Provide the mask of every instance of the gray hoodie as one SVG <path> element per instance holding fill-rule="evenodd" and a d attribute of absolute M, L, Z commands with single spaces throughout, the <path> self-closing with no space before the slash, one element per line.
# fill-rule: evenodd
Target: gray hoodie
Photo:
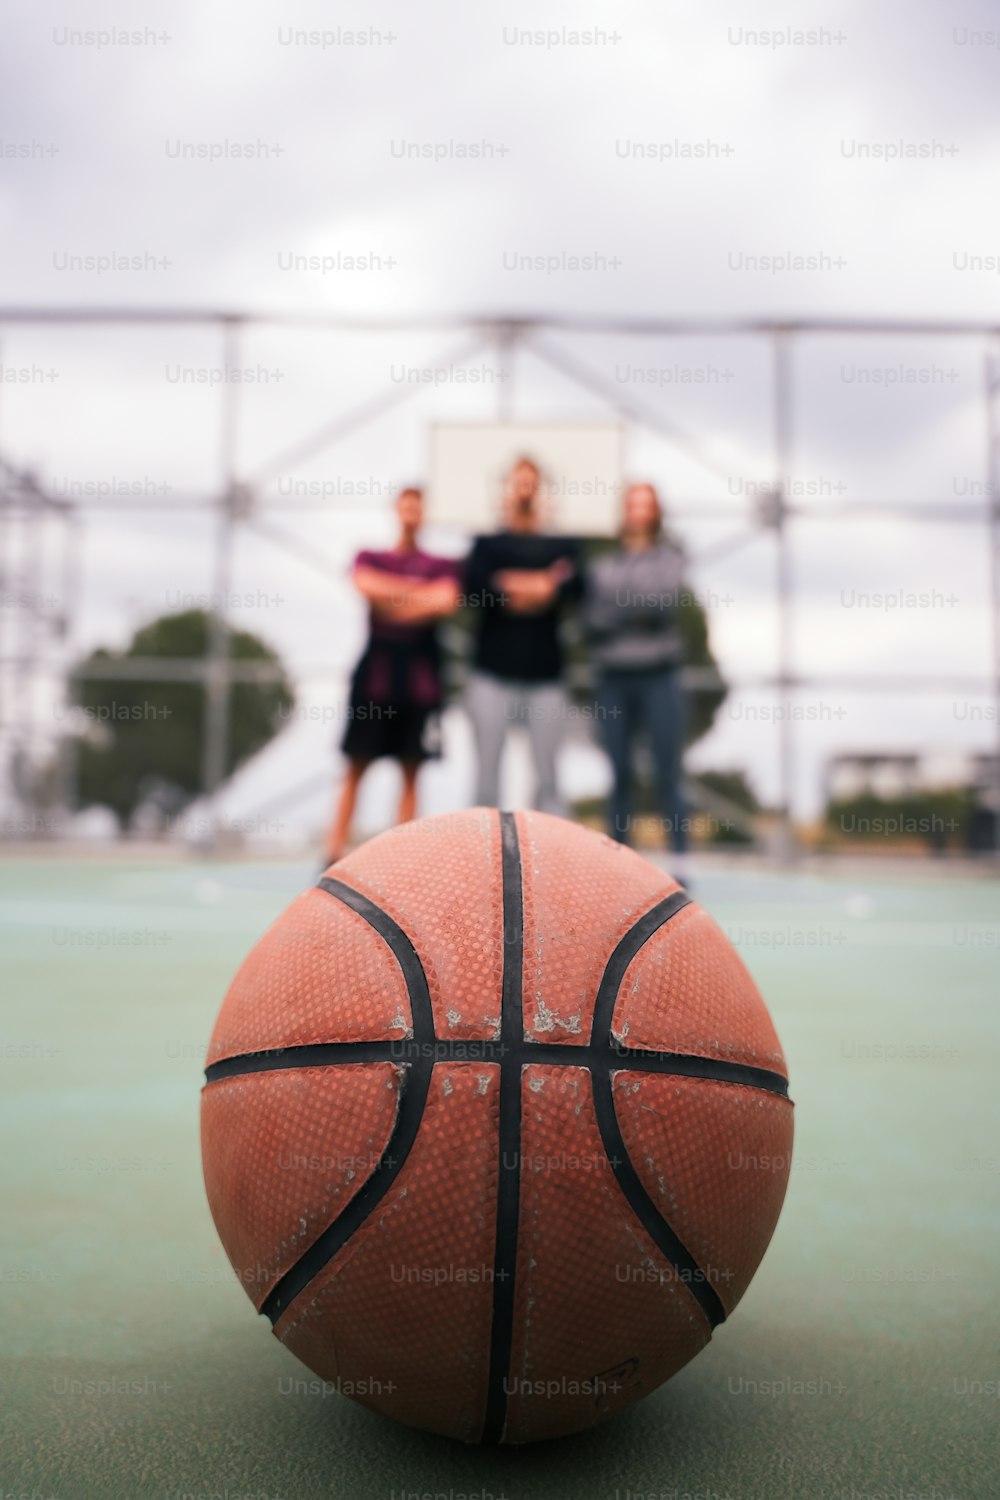
<path fill-rule="evenodd" d="M 666 541 L 650 547 L 636 550 L 620 548 L 595 560 L 588 570 L 586 592 L 582 610 L 584 627 L 590 639 L 592 659 L 602 669 L 660 668 L 680 664 L 682 647 L 676 617 L 682 591 L 683 553 Z"/>

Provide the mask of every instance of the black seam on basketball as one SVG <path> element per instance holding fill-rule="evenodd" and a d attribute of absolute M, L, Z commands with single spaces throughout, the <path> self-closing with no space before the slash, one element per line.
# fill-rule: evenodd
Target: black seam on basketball
<path fill-rule="evenodd" d="M 521 1140 L 521 1063 L 519 1055 L 523 1041 L 522 989 L 523 977 L 523 907 L 522 872 L 515 817 L 510 813 L 500 813 L 503 907 L 503 967 L 500 1040 L 504 1049 L 500 1064 L 496 1228 L 493 1276 L 492 1313 L 487 1392 L 481 1441 L 501 1443 L 506 1422 L 507 1388 L 512 1349 L 519 1219 Z"/>
<path fill-rule="evenodd" d="M 208 1066 L 205 1071 L 206 1084 L 253 1073 L 381 1062 L 407 1063 L 418 1059 L 422 1051 L 418 1043 L 410 1050 L 402 1051 L 390 1040 L 380 1040 L 304 1045 L 232 1057 Z"/>
<path fill-rule="evenodd" d="M 614 1010 L 620 987 L 628 968 L 634 957 L 656 931 L 692 901 L 684 890 L 678 890 L 647 911 L 624 935 L 614 949 L 601 978 L 595 1003 L 591 1031 L 591 1044 L 599 1047 L 610 1046 Z"/>
<path fill-rule="evenodd" d="M 709 1081 L 737 1084 L 762 1090 L 787 1098 L 789 1085 L 787 1078 L 778 1072 L 747 1064 L 735 1063 L 702 1055 L 664 1052 L 647 1052 L 643 1049 L 627 1049 L 613 1043 L 610 1052 L 610 1064 L 615 1070 L 645 1072 L 691 1077 Z"/>
<path fill-rule="evenodd" d="M 511 1049 L 504 1041 L 437 1037 L 424 1042 L 415 1037 L 295 1046 L 229 1057 L 205 1068 L 206 1084 L 254 1073 L 316 1067 L 344 1066 L 383 1062 L 407 1063 L 412 1061 L 499 1063 L 513 1050 L 521 1066 L 530 1064 L 588 1066 L 596 1054 L 599 1059 L 606 1055 L 598 1047 L 532 1040 Z M 770 1070 L 700 1055 L 622 1047 L 616 1043 L 611 1047 L 611 1061 L 618 1070 L 684 1076 L 760 1089 L 782 1097 L 788 1096 L 788 1080 L 784 1075 Z"/>
<path fill-rule="evenodd" d="M 353 887 L 338 880 L 323 876 L 317 884 L 318 888 L 334 896 L 364 919 L 384 939 L 399 963 L 409 996 L 414 1037 L 425 1041 L 434 1038 L 434 1016 L 424 969 L 412 941 L 402 928 L 380 907 Z"/>
<path fill-rule="evenodd" d="M 348 1205 L 273 1287 L 259 1308 L 274 1324 L 362 1224 L 394 1183 L 419 1132 L 435 1061 L 495 1062 L 500 1065 L 497 1217 L 489 1378 L 482 1441 L 502 1441 L 506 1417 L 507 1387 L 512 1347 L 520 1189 L 522 1068 L 533 1063 L 589 1067 L 591 1072 L 595 1114 L 609 1164 L 634 1214 L 695 1298 L 713 1328 L 727 1316 L 722 1303 L 695 1260 L 645 1190 L 627 1151 L 615 1108 L 612 1074 L 619 1071 L 651 1072 L 747 1086 L 787 1098 L 789 1080 L 776 1071 L 702 1056 L 623 1047 L 612 1038 L 613 1015 L 622 981 L 633 958 L 660 927 L 690 903 L 687 893 L 677 891 L 646 912 L 616 945 L 599 983 L 589 1044 L 576 1045 L 525 1039 L 523 1027 L 523 900 L 521 863 L 514 815 L 501 812 L 504 959 L 500 1040 L 437 1038 L 425 971 L 411 939 L 384 910 L 345 882 L 325 877 L 316 884 L 360 915 L 386 943 L 399 963 L 410 1001 L 413 1036 L 273 1049 L 224 1059 L 205 1068 L 206 1084 L 263 1071 L 392 1062 L 401 1068 L 400 1098 L 393 1128 L 377 1167 Z"/>
<path fill-rule="evenodd" d="M 648 1194 L 629 1155 L 615 1110 L 611 1072 L 596 1065 L 591 1070 L 595 1113 L 606 1157 L 630 1208 L 649 1236 L 677 1273 L 679 1281 L 697 1301 L 712 1329 L 726 1318 L 725 1308 L 701 1267 Z"/>
<path fill-rule="evenodd" d="M 429 1057 L 405 1064 L 400 1076 L 400 1094 L 395 1121 L 384 1151 L 368 1179 L 332 1223 L 278 1281 L 261 1304 L 260 1311 L 274 1323 L 340 1249 L 376 1207 L 396 1179 L 417 1136 L 431 1080 L 433 1060 Z M 339 881 L 323 877 L 317 885 L 359 914 L 386 942 L 399 963 L 408 992 L 415 1039 L 434 1042 L 433 1010 L 423 966 L 410 939 L 389 915 L 356 890 Z"/>
<path fill-rule="evenodd" d="M 628 1153 L 615 1110 L 611 1076 L 613 1047 L 612 1028 L 614 1009 L 623 979 L 632 960 L 654 933 L 691 902 L 685 891 L 679 890 L 650 909 L 619 941 L 602 975 L 595 1004 L 591 1040 L 600 1050 L 606 1050 L 606 1058 L 595 1057 L 591 1072 L 595 1113 L 607 1160 L 624 1195 L 637 1219 L 677 1272 L 681 1284 L 687 1287 L 713 1328 L 726 1317 L 723 1304 L 686 1246 L 649 1196 Z"/>
<path fill-rule="evenodd" d="M 278 1319 L 339 1251 L 382 1200 L 400 1172 L 419 1131 L 434 1065 L 429 1062 L 413 1064 L 401 1070 L 400 1095 L 395 1122 L 384 1151 L 365 1183 L 333 1221 L 275 1285 L 260 1306 L 260 1311 L 274 1324 Z"/>

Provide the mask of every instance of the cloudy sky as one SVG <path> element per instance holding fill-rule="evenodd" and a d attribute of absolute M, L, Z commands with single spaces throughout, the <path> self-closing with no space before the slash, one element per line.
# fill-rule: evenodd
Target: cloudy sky
<path fill-rule="evenodd" d="M 409 322 L 509 316 L 720 323 L 789 318 L 1000 324 L 1000 211 L 996 194 L 1000 20 L 990 4 L 878 0 L 877 4 L 555 6 L 355 5 L 264 4 L 58 5 L 23 1 L 6 7 L 0 109 L 3 307 L 223 310 Z M 812 335 L 792 351 L 794 432 L 784 477 L 807 516 L 794 523 L 794 670 L 806 679 L 794 795 L 801 814 L 816 811 L 825 757 L 841 749 L 990 748 L 996 736 L 984 690 L 993 671 L 986 506 L 987 432 L 982 395 L 987 338 Z M 460 327 L 360 333 L 272 324 L 250 331 L 235 355 L 256 383 L 242 387 L 235 462 L 288 546 L 246 533 L 235 552 L 233 617 L 279 646 L 300 678 L 302 708 L 337 702 L 364 624 L 341 573 L 360 542 L 385 536 L 385 505 L 396 480 L 426 473 L 429 422 L 495 416 L 502 356 L 490 345 L 469 355 L 483 373 L 476 387 L 446 372 L 433 389 L 403 389 L 402 369 L 452 370 L 469 337 Z M 139 492 L 86 515 L 81 553 L 84 585 L 71 648 L 123 643 L 137 624 L 212 587 L 211 518 L 189 507 L 219 487 L 221 387 L 209 384 L 228 357 L 212 325 L 34 325 L 9 321 L 0 331 L 0 452 L 63 494 L 127 486 Z M 629 472 L 653 475 L 668 495 L 710 613 L 715 651 L 733 684 L 775 674 L 774 538 L 753 525 L 753 492 L 775 476 L 770 346 L 759 336 L 600 334 L 562 329 L 543 333 L 548 351 L 695 443 L 699 452 L 634 428 L 626 441 Z M 777 797 L 775 693 L 738 685 L 693 763 L 747 768 L 762 797 Z M 324 773 L 337 727 L 303 715 L 233 790 L 243 808 Z M 609 407 L 525 350 L 502 393 L 525 421 L 601 420 Z M 285 453 L 346 411 L 387 391 L 411 398 L 340 443 L 293 464 Z M 908 694 L 846 690 L 849 674 L 958 676 L 958 686 Z M 458 717 L 451 728 L 460 774 L 434 770 L 427 789 L 433 806 L 459 799 L 468 760 Z M 568 768 L 574 787 L 600 785 L 600 759 L 578 750 Z M 923 522 L 860 513 L 874 501 L 926 507 Z M 321 794 L 286 809 L 289 821 L 320 817 Z M 310 480 L 332 503 L 308 507 L 290 491 Z M 377 821 L 385 780 L 370 791 L 366 816 Z M 5 639 L 17 634 L 16 608 L 4 607 Z M 918 596 L 898 604 L 858 602 L 884 594 Z M 18 578 L 8 562 L 5 607 Z"/>

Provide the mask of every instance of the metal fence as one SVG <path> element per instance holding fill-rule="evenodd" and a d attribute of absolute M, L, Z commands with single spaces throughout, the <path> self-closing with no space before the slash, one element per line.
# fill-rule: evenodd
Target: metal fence
<path fill-rule="evenodd" d="M 264 327 L 350 333 L 433 332 L 458 341 L 445 352 L 454 365 L 492 351 L 513 370 L 497 392 L 496 420 L 512 417 L 517 353 L 526 350 L 630 425 L 651 430 L 708 471 L 721 472 L 709 446 L 646 400 L 624 393 L 549 335 L 596 334 L 658 338 L 727 338 L 762 341 L 770 351 L 770 442 L 774 482 L 748 506 L 740 529 L 723 544 L 727 549 L 766 532 L 774 545 L 778 639 L 777 666 L 773 673 L 735 679 L 735 686 L 793 695 L 815 687 L 906 696 L 954 689 L 991 695 L 997 732 L 997 806 L 1000 795 L 1000 324 L 953 321 L 894 322 L 874 319 L 705 321 L 537 317 L 459 317 L 376 321 L 323 315 L 267 314 L 175 309 L 0 309 L 0 335 L 10 325 L 154 326 L 187 325 L 217 332 L 224 367 L 241 365 L 241 342 L 247 330 Z M 795 442 L 796 341 L 827 336 L 968 339 L 980 348 L 987 438 L 982 499 L 969 502 L 853 501 L 813 507 L 797 504 L 785 486 Z M 790 537 L 793 526 L 890 519 L 980 528 L 990 557 L 991 677 L 852 672 L 835 676 L 796 673 L 792 653 L 793 612 L 796 592 Z M 404 403 L 414 392 L 410 387 L 384 389 L 338 414 L 253 471 L 246 470 L 236 446 L 241 385 L 225 384 L 221 391 L 219 414 L 220 483 L 209 498 L 148 498 L 141 503 L 148 509 L 209 508 L 214 516 L 212 630 L 204 660 L 134 660 L 92 664 L 66 674 L 66 693 L 70 703 L 84 675 L 201 682 L 208 696 L 201 777 L 212 827 L 226 763 L 229 694 L 234 681 L 267 678 L 267 666 L 229 661 L 227 609 L 235 543 L 243 527 L 302 556 L 302 544 L 274 524 L 270 514 L 281 505 L 258 494 L 266 481 L 325 450 Z M 7 763 L 16 769 L 28 757 L 38 729 L 32 720 L 31 683 L 40 670 L 57 659 L 84 582 L 75 566 L 80 529 L 88 509 L 122 502 L 96 499 L 83 503 L 49 494 L 42 479 L 0 459 L 0 572 L 5 602 L 0 643 L 0 734 Z M 787 858 L 796 852 L 791 810 L 796 754 L 796 724 L 790 715 L 780 721 L 781 852 Z M 670 506 L 673 517 L 706 519 L 713 515 L 712 504 L 678 499 Z M 45 579 L 58 566 L 61 578 L 56 609 L 46 593 Z M 73 765 L 67 755 L 62 766 L 63 802 L 71 798 Z M 334 564 L 309 549 L 304 561 L 332 575 Z M 687 669 L 689 686 L 707 685 L 706 672 Z M 719 507 L 713 514 L 731 519 L 732 507 Z"/>

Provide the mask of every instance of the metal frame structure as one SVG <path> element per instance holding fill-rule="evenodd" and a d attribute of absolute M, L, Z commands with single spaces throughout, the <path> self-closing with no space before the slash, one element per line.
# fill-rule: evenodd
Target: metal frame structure
<path fill-rule="evenodd" d="M 722 544 L 726 552 L 768 529 L 775 539 L 778 671 L 736 684 L 791 695 L 807 685 L 902 694 L 962 690 L 992 695 L 997 727 L 997 774 L 1000 779 L 1000 323 L 956 321 L 894 321 L 874 319 L 699 320 L 562 317 L 459 316 L 380 320 L 319 314 L 271 314 L 193 309 L 97 308 L 0 308 L 0 325 L 188 325 L 217 330 L 226 367 L 239 367 L 242 334 L 249 328 L 268 326 L 352 334 L 369 332 L 462 333 L 461 345 L 444 353 L 453 365 L 492 349 L 513 372 L 516 353 L 523 348 L 632 425 L 648 429 L 718 476 L 726 473 L 708 447 L 661 412 L 622 392 L 567 352 L 546 341 L 546 333 L 665 337 L 723 337 L 765 340 L 771 348 L 773 482 L 764 503 L 750 512 L 748 530 Z M 987 440 L 985 497 L 981 503 L 846 502 L 813 507 L 793 504 L 786 491 L 793 441 L 794 348 L 797 337 L 858 336 L 970 338 L 983 344 Z M 794 582 L 789 541 L 791 523 L 848 518 L 982 525 L 992 565 L 992 671 L 989 679 L 936 674 L 800 676 L 793 669 Z M 203 661 L 134 661 L 86 668 L 88 676 L 140 675 L 205 683 L 208 697 L 203 758 L 203 784 L 212 826 L 218 827 L 217 798 L 224 776 L 229 693 L 234 681 L 267 677 L 267 666 L 230 662 L 226 608 L 235 540 L 243 525 L 331 576 L 336 566 L 266 520 L 266 511 L 284 508 L 257 500 L 256 487 L 384 415 L 415 393 L 411 387 L 382 391 L 333 418 L 251 474 L 243 474 L 237 447 L 239 384 L 222 385 L 219 442 L 220 481 L 215 497 L 124 502 L 113 498 L 77 503 L 54 499 L 35 478 L 0 462 L 0 581 L 8 591 L 17 579 L 6 564 L 12 524 L 57 515 L 74 539 L 85 511 L 128 504 L 130 510 L 210 507 L 215 512 L 213 623 L 208 654 Z M 8 688 L 1 725 L 16 739 L 26 733 L 23 686 L 56 624 L 41 613 L 10 651 L 0 645 L 0 681 Z M 781 854 L 790 859 L 796 850 L 791 814 L 796 749 L 793 720 L 780 720 Z M 732 508 L 681 502 L 670 507 L 676 518 L 732 517 Z M 513 412 L 514 376 L 499 388 L 496 420 L 510 420 Z M 72 578 L 73 541 L 67 548 L 65 600 L 77 597 L 80 581 Z M 712 674 L 686 669 L 690 686 L 705 686 Z"/>

